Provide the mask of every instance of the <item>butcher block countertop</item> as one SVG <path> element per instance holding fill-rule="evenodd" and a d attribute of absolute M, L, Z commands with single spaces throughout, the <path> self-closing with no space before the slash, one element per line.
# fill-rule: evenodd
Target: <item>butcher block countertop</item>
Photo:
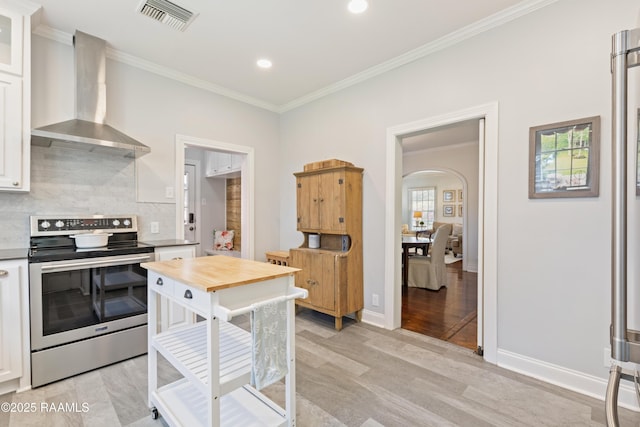
<path fill-rule="evenodd" d="M 194 258 L 171 260 L 167 261 L 142 263 L 142 267 L 178 281 L 184 284 L 210 292 L 291 275 L 301 269 L 267 263 L 226 256 L 206 256 Z"/>

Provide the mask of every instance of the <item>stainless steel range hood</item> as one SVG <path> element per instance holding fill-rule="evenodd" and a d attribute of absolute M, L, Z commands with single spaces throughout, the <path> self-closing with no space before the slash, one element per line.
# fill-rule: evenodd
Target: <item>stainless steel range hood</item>
<path fill-rule="evenodd" d="M 79 31 L 74 33 L 75 80 L 76 84 L 75 93 L 75 100 L 76 118 L 71 120 L 40 127 L 32 130 L 32 145 L 49 147 L 54 146 L 60 146 L 86 150 L 96 152 L 107 152 L 132 157 L 140 156 L 151 151 L 149 147 L 113 128 L 105 123 L 106 107 L 106 41 Z"/>

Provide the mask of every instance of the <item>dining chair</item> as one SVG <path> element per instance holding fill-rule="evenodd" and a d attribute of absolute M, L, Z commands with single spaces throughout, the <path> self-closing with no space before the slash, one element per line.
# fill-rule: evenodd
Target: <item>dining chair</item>
<path fill-rule="evenodd" d="M 413 256 L 409 257 L 408 286 L 413 287 L 427 288 L 433 290 L 439 290 L 442 286 L 447 287 L 447 279 L 445 259 L 445 254 L 448 237 L 451 231 L 451 224 L 446 224 L 441 226 L 436 230 L 431 247 L 430 255 L 424 256 Z"/>

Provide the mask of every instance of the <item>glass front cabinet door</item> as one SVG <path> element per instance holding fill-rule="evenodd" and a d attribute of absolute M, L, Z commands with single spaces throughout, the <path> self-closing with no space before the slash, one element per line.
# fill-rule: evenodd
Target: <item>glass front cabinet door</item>
<path fill-rule="evenodd" d="M 23 16 L 0 7 L 0 71 L 7 72 L 18 75 L 22 75 L 22 48 L 23 26 Z"/>

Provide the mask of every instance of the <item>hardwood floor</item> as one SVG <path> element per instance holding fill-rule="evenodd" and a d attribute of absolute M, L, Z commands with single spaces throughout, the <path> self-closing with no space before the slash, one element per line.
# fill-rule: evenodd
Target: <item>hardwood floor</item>
<path fill-rule="evenodd" d="M 447 265 L 448 287 L 436 291 L 420 288 L 403 288 L 402 299 L 402 328 L 456 344 L 473 350 L 477 350 L 477 273 L 466 272 L 462 270 L 462 261 Z"/>

